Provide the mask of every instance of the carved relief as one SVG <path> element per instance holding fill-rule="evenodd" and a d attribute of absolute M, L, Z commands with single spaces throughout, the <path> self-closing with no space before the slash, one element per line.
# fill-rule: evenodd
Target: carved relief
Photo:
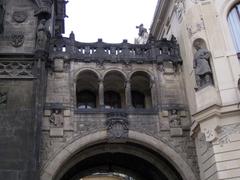
<path fill-rule="evenodd" d="M 33 67 L 33 63 L 31 62 L 0 62 L 0 78 L 33 78 L 33 73 L 32 71 Z"/>
<path fill-rule="evenodd" d="M 107 113 L 107 118 L 106 122 L 108 137 L 110 141 L 116 141 L 124 139 L 128 137 L 128 125 L 129 123 L 127 119 L 127 114 L 123 113 L 109 113 L 108 115 Z"/>
<path fill-rule="evenodd" d="M 22 46 L 24 42 L 24 34 L 21 32 L 16 32 L 12 34 L 11 37 L 11 44 L 12 46 L 17 48 L 18 47 Z"/>
<path fill-rule="evenodd" d="M 205 30 L 205 25 L 202 17 L 201 20 L 201 21 L 196 23 L 192 25 L 187 25 L 187 29 L 189 36 L 190 37 L 191 37 L 195 34 L 203 30 Z"/>
<path fill-rule="evenodd" d="M 181 119 L 179 115 L 178 114 L 177 109 L 176 111 L 175 109 L 171 111 L 170 114 L 170 119 L 169 126 L 172 128 L 181 127 Z"/>
<path fill-rule="evenodd" d="M 221 146 L 225 145 L 223 144 L 231 143 L 231 139 L 230 136 L 234 134 L 240 134 L 240 123 L 236 123 L 236 124 L 229 125 L 221 127 L 218 127 L 216 130 L 217 134 L 218 132 L 218 137 L 219 137 L 217 141 L 220 145 Z"/>
<path fill-rule="evenodd" d="M 184 0 L 177 0 L 175 4 L 175 10 L 177 17 L 178 21 L 181 22 L 183 17 L 183 15 L 185 12 L 185 4 Z"/>
<path fill-rule="evenodd" d="M 52 112 L 49 118 L 49 120 L 51 127 L 63 128 L 64 123 L 64 119 L 63 114 L 61 110 L 52 110 Z"/>
<path fill-rule="evenodd" d="M 23 23 L 27 18 L 27 12 L 23 11 L 16 11 L 12 14 L 14 15 L 12 16 L 15 22 L 16 21 L 18 23 Z"/>

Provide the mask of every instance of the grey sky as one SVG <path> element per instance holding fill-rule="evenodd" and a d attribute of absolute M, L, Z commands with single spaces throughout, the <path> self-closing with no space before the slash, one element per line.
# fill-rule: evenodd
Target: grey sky
<path fill-rule="evenodd" d="M 102 38 L 104 42 L 115 43 L 120 43 L 124 39 L 128 39 L 128 42 L 133 43 L 136 36 L 137 38 L 138 30 L 136 26 L 143 23 L 145 28 L 149 29 L 151 25 L 156 5 L 158 0 L 70 0 L 67 6 L 67 14 L 70 18 L 66 18 L 66 32 L 64 36 L 69 36 L 72 29 L 75 34 L 76 40 L 82 42 L 96 42 L 98 38 Z"/>

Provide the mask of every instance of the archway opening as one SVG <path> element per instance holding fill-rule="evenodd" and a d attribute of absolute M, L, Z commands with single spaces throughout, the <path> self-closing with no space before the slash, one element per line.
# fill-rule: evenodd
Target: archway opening
<path fill-rule="evenodd" d="M 102 176 L 106 178 L 112 176 L 112 179 L 133 180 L 184 180 L 181 176 L 171 163 L 158 153 L 152 150 L 137 144 L 131 143 L 118 144 L 112 143 L 103 143 L 96 145 L 92 146 L 80 151 L 71 157 L 59 170 L 57 174 L 54 178 L 54 180 L 82 180 Z"/>

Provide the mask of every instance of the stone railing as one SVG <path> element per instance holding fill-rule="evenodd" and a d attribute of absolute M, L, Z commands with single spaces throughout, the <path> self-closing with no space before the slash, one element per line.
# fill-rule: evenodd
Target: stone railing
<path fill-rule="evenodd" d="M 145 44 L 129 44 L 125 39 L 122 43 L 116 44 L 105 43 L 100 39 L 94 43 L 84 43 L 75 41 L 74 35 L 70 35 L 70 38 L 60 37 L 52 38 L 50 46 L 50 58 L 53 59 L 58 57 L 62 57 L 66 59 L 74 59 L 75 61 L 88 62 L 95 62 L 101 64 L 105 62 L 114 63 L 140 63 L 156 63 L 160 64 L 166 61 L 170 61 L 174 64 L 181 64 L 182 62 L 180 55 L 179 47 L 174 37 L 171 41 L 164 39 L 157 41 L 152 41 Z"/>

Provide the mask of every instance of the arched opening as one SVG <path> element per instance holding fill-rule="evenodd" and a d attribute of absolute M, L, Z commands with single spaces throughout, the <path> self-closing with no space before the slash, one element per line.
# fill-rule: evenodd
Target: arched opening
<path fill-rule="evenodd" d="M 151 86 L 150 76 L 145 72 L 144 72 L 139 71 L 132 74 L 130 82 L 131 82 L 131 90 L 132 106 L 135 108 L 151 108 L 152 106 L 152 100 L 151 89 L 150 84 Z"/>
<path fill-rule="evenodd" d="M 93 72 L 89 70 L 85 70 L 87 71 L 80 72 L 77 78 L 76 85 L 76 102 L 77 108 L 82 109 L 87 109 L 96 108 L 98 103 L 98 76 Z"/>
<path fill-rule="evenodd" d="M 227 18 L 229 27 L 234 44 L 236 50 L 238 55 L 238 58 L 240 58 L 240 3 L 236 4 L 229 12 Z"/>
<path fill-rule="evenodd" d="M 121 73 L 117 71 L 111 71 L 107 73 L 104 78 L 104 104 L 105 108 L 110 109 L 112 109 L 121 108 L 125 106 L 125 86 L 124 88 L 125 79 L 122 73 Z"/>
<path fill-rule="evenodd" d="M 163 157 L 154 151 L 140 145 L 133 143 L 118 144 L 110 143 L 101 143 L 84 149 L 73 156 L 63 165 L 53 180 L 78 180 L 98 174 L 122 174 L 129 178 L 129 179 L 136 180 L 181 180 L 183 179 L 176 169 Z"/>

